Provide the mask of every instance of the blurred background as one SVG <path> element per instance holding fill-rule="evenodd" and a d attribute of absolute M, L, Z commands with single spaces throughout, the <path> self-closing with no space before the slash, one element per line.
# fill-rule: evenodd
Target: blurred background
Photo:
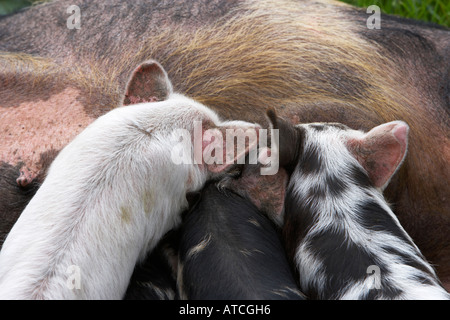
<path fill-rule="evenodd" d="M 383 13 L 392 14 L 438 24 L 448 27 L 450 27 L 450 0 L 342 0 L 345 2 L 359 7 L 366 8 L 371 5 L 378 5 Z M 0 15 L 12 13 L 24 7 L 32 5 L 34 3 L 41 3 L 46 1 L 44 0 L 0 0 Z"/>

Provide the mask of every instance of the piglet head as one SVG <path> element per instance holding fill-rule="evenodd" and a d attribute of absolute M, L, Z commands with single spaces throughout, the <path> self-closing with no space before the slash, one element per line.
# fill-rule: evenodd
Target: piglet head
<path fill-rule="evenodd" d="M 332 131 L 323 131 L 333 133 L 320 133 L 316 131 L 309 131 L 307 125 L 299 125 L 295 126 L 280 118 L 276 114 L 274 110 L 270 110 L 266 113 L 273 127 L 279 129 L 279 138 L 280 136 L 279 148 L 280 166 L 284 167 L 289 173 L 293 172 L 300 162 L 306 160 L 302 156 L 304 146 L 309 135 L 330 134 L 330 142 L 324 142 L 329 145 L 327 149 L 334 148 L 346 147 L 350 153 L 366 171 L 370 181 L 374 187 L 384 190 L 392 177 L 404 161 L 407 149 L 409 128 L 405 122 L 401 121 L 394 121 L 382 124 L 375 127 L 367 133 L 351 129 L 341 124 L 323 124 L 332 128 Z M 341 141 L 343 141 L 343 146 L 337 145 L 333 145 L 331 138 L 339 136 Z M 308 166 L 308 164 L 303 163 L 302 166 Z M 311 161 L 316 160 L 308 158 Z"/>
<path fill-rule="evenodd" d="M 217 115 L 209 108 L 187 97 L 173 92 L 173 87 L 167 73 L 159 63 L 153 60 L 148 60 L 137 66 L 131 75 L 127 83 L 126 91 L 123 101 L 125 105 L 144 102 L 171 101 L 183 115 L 179 120 L 179 129 L 172 125 L 174 141 L 181 140 L 172 151 L 172 162 L 179 164 L 194 165 L 189 181 L 203 181 L 205 173 L 208 179 L 217 179 L 238 165 L 245 163 L 246 156 L 250 154 L 256 160 L 256 148 L 258 143 L 259 125 L 242 121 L 221 121 Z M 162 109 L 168 104 L 160 104 Z M 169 124 L 164 126 L 170 130 Z M 193 176 L 199 174 L 198 179 Z"/>

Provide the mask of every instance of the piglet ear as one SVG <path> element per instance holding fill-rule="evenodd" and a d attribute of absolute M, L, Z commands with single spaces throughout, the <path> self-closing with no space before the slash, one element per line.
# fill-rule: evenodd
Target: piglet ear
<path fill-rule="evenodd" d="M 250 163 L 257 163 L 257 149 L 260 125 L 239 121 L 228 121 L 219 126 L 204 124 L 202 143 L 202 150 L 203 162 L 211 173 L 219 173 L 227 171 L 237 164 L 245 164 L 246 156 L 251 155 Z"/>
<path fill-rule="evenodd" d="M 354 155 L 367 172 L 374 186 L 383 190 L 388 184 L 391 178 L 400 166 L 404 159 L 407 151 L 409 127 L 405 122 L 399 121 L 394 121 L 377 126 L 359 139 L 350 139 L 348 142 L 349 149 Z"/>
<path fill-rule="evenodd" d="M 145 102 L 153 102 L 166 100 L 173 90 L 172 85 L 164 68 L 157 62 L 153 60 L 148 60 L 139 65 L 132 73 L 127 83 L 123 105 L 127 105 Z"/>
<path fill-rule="evenodd" d="M 289 168 L 294 169 L 298 161 L 299 151 L 302 147 L 302 142 L 301 135 L 299 131 L 295 126 L 283 119 L 277 116 L 274 109 L 268 109 L 266 113 L 270 124 L 273 129 L 278 130 L 279 138 L 278 152 L 279 156 L 279 163 L 280 167 L 284 167 L 290 171 Z"/>

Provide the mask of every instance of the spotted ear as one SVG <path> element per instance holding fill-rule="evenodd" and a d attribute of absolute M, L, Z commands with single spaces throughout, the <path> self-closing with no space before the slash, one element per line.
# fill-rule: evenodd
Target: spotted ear
<path fill-rule="evenodd" d="M 157 62 L 153 60 L 149 60 L 142 63 L 134 69 L 126 85 L 125 95 L 123 99 L 123 105 L 127 105 L 139 103 L 161 101 L 166 100 L 173 91 L 172 85 L 164 68 Z"/>
<path fill-rule="evenodd" d="M 375 186 L 383 190 L 388 184 L 390 180 L 402 163 L 405 157 L 407 151 L 409 127 L 404 121 L 394 121 L 377 126 L 367 133 L 360 139 L 350 139 L 348 142 L 349 149 L 368 173 L 370 179 Z"/>

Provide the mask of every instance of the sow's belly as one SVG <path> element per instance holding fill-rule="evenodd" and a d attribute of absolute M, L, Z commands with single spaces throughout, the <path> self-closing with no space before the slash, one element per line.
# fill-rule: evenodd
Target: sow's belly
<path fill-rule="evenodd" d="M 7 106 L 0 104 L 0 134 L 2 138 L 0 142 L 0 162 L 3 167 L 7 164 L 20 170 L 20 177 L 17 175 L 18 183 L 23 186 L 29 184 L 32 180 L 37 178 L 41 181 L 45 171 L 50 163 L 59 151 L 88 125 L 95 119 L 84 111 L 84 106 L 76 99 L 79 94 L 76 89 L 68 88 L 58 93 L 53 95 L 47 100 L 25 101 L 14 106 Z"/>

